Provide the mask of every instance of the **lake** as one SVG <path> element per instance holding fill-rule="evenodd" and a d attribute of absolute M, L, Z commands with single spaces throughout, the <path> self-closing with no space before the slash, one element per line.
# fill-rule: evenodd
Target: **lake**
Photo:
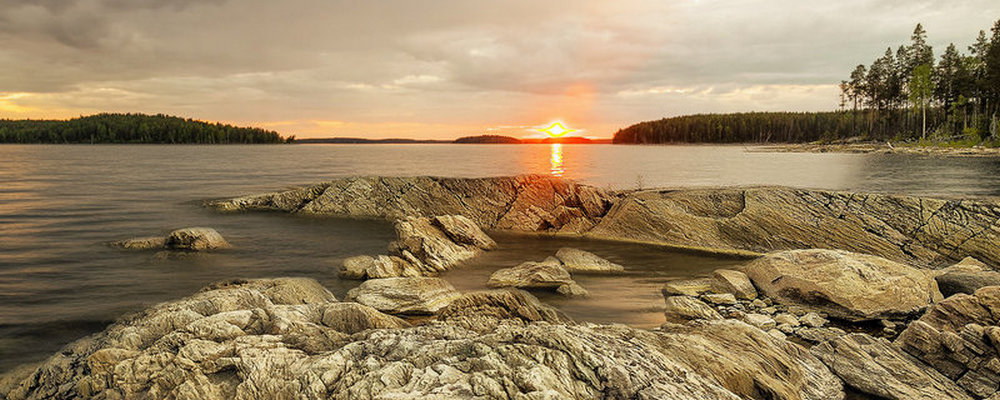
<path fill-rule="evenodd" d="M 268 191 L 350 175 L 427 175 L 475 177 L 529 173 L 552 174 L 611 189 L 737 185 L 774 185 L 964 197 L 1000 195 L 1000 160 L 989 158 L 942 158 L 896 155 L 765 153 L 739 146 L 496 145 L 268 145 L 246 146 L 127 145 L 0 145 L 0 373 L 20 363 L 42 360 L 69 341 L 100 330 L 122 314 L 190 294 L 209 283 L 222 279 L 276 276 L 314 277 L 340 297 L 359 282 L 338 280 L 335 271 L 343 257 L 383 253 L 393 234 L 388 222 L 293 216 L 275 213 L 219 214 L 199 207 L 202 200 Z M 660 285 L 670 278 L 696 276 L 740 261 L 631 244 L 531 237 L 493 232 L 501 248 L 469 262 L 443 275 L 461 290 L 481 288 L 492 270 L 550 256 L 563 245 L 589 250 L 626 266 L 630 273 L 617 277 L 579 277 L 578 281 L 594 295 L 589 299 L 567 299 L 540 293 L 540 298 L 562 309 L 577 320 L 627 323 L 648 328 L 662 323 Z M 228 251 L 188 258 L 160 260 L 145 252 L 127 252 L 107 247 L 105 242 L 136 236 L 155 235 L 186 226 L 216 227 L 237 248 Z"/>

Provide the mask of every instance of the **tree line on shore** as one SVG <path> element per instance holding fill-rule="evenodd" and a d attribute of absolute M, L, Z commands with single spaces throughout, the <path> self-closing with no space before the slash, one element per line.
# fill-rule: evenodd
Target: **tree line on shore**
<path fill-rule="evenodd" d="M 284 138 L 276 132 L 258 128 L 240 127 L 219 123 L 211 123 L 159 114 L 155 115 L 103 113 L 66 120 L 0 120 L 0 143 L 86 143 L 99 144 L 122 143 L 185 144 L 236 144 L 281 143 L 294 141 L 294 136 Z"/>
<path fill-rule="evenodd" d="M 840 109 L 836 111 L 799 113 L 787 112 L 758 112 L 727 114 L 703 114 L 677 117 L 639 123 L 618 131 L 614 143 L 723 142 L 787 142 L 830 141 L 849 138 L 870 140 L 935 141 L 1000 144 L 1000 21 L 996 21 L 989 34 L 983 29 L 965 54 L 951 43 L 937 60 L 927 40 L 927 33 L 919 23 L 914 30 L 909 44 L 900 46 L 894 51 L 891 47 L 870 65 L 859 64 L 840 85 Z"/>

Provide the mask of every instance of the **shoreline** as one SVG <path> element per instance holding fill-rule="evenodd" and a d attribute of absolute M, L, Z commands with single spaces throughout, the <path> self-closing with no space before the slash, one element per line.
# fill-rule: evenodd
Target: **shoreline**
<path fill-rule="evenodd" d="M 837 153 L 860 154 L 896 154 L 951 157 L 1000 157 L 1000 148 L 994 148 L 978 146 L 968 147 L 924 146 L 910 144 L 868 143 L 844 144 L 830 144 L 801 143 L 797 144 L 760 144 L 748 147 L 746 151 L 753 152 L 800 153 Z"/>

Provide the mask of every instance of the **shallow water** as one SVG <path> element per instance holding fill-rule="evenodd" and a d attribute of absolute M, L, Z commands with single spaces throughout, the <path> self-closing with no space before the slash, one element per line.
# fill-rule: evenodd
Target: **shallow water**
<path fill-rule="evenodd" d="M 158 302 L 182 297 L 215 280 L 272 276 L 304 276 L 316 278 L 340 297 L 358 282 L 337 280 L 334 270 L 345 256 L 382 253 L 392 237 L 391 226 L 383 221 L 300 217 L 274 213 L 218 214 L 199 207 L 200 200 L 273 190 L 348 175 L 429 175 L 475 177 L 528 173 L 557 174 L 600 186 L 625 189 L 634 187 L 778 184 L 802 187 L 897 192 L 926 195 L 987 196 L 1000 194 L 1000 164 L 996 159 L 834 154 L 754 153 L 737 146 L 467 145 L 120 146 L 0 145 L 0 372 L 21 363 L 42 359 L 69 341 L 102 329 L 110 320 Z M 541 260 L 563 246 L 584 248 L 628 267 L 629 273 L 619 277 L 579 276 L 578 281 L 594 295 L 590 300 L 573 300 L 540 293 L 541 297 L 579 320 L 654 326 L 661 322 L 659 285 L 668 278 L 701 274 L 738 261 L 681 253 L 652 246 L 517 236 L 495 232 L 502 249 L 471 261 L 444 276 L 462 290 L 481 287 L 491 271 L 527 260 Z M 150 253 L 121 251 L 104 246 L 105 241 L 163 233 L 175 228 L 198 225 L 215 227 L 237 247 L 230 251 L 180 259 L 158 260 Z"/>

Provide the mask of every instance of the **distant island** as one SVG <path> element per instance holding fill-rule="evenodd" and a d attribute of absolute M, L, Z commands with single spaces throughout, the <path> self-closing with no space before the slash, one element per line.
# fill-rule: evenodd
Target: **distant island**
<path fill-rule="evenodd" d="M 514 137 L 498 135 L 481 135 L 477 136 L 468 136 L 459 138 L 453 141 L 453 143 L 462 144 L 521 144 L 523 140 Z"/>
<path fill-rule="evenodd" d="M 333 137 L 331 138 L 318 138 L 296 139 L 294 142 L 298 144 L 447 144 L 454 142 L 450 140 L 415 139 L 401 138 L 371 139 L 352 137 Z"/>
<path fill-rule="evenodd" d="M 101 144 L 123 144 L 138 143 L 161 144 L 240 144 L 283 143 L 295 141 L 294 136 L 286 138 L 273 131 L 258 128 L 240 127 L 219 123 L 211 123 L 160 114 L 155 115 L 103 113 L 66 120 L 0 120 L 0 143 Z"/>
<path fill-rule="evenodd" d="M 593 139 L 577 137 L 543 138 L 519 139 L 511 136 L 493 135 L 479 135 L 477 136 L 467 136 L 452 140 L 409 139 L 403 138 L 373 139 L 350 137 L 317 138 L 305 139 L 296 139 L 294 143 L 303 144 L 550 144 L 554 143 L 575 144 L 610 144 L 612 139 Z"/>

